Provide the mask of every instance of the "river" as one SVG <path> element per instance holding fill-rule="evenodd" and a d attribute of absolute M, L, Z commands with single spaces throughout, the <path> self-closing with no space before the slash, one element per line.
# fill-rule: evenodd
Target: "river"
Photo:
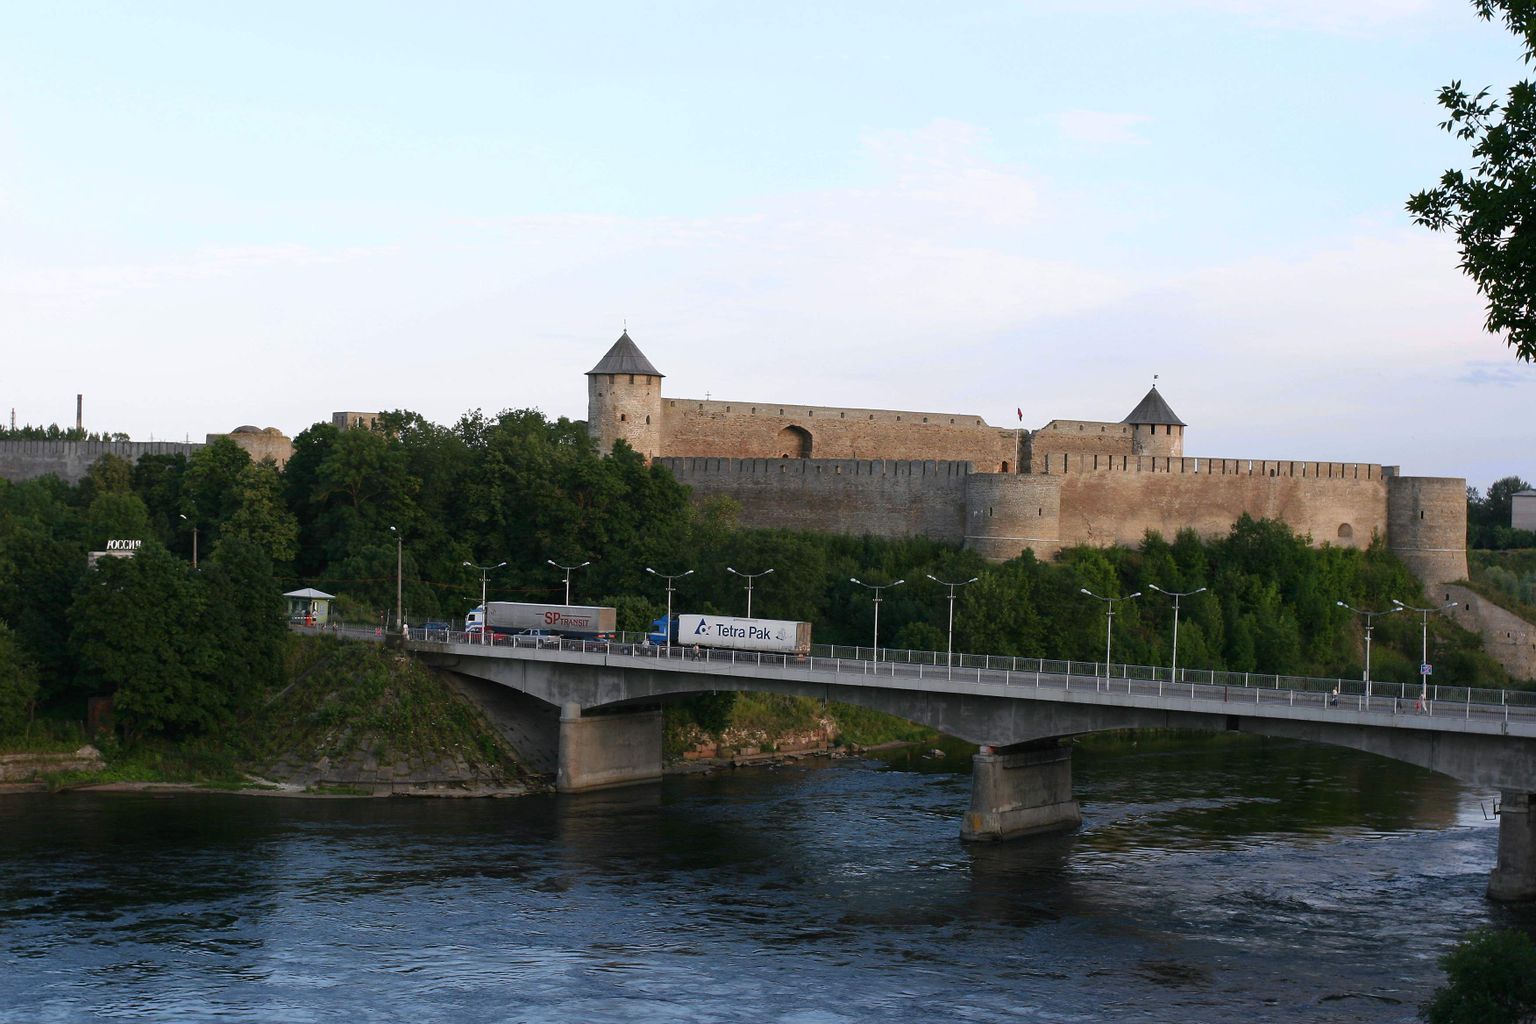
<path fill-rule="evenodd" d="M 1472 791 L 1422 770 L 1353 752 L 1240 737 L 1151 736 L 1090 742 L 1073 756 L 1085 824 L 1076 834 L 1038 841 L 969 846 L 956 839 L 969 788 L 964 749 L 679 776 L 644 790 L 511 800 L 311 799 L 88 793 L 0 797 L 0 1021 L 581 1022 L 1145 1021 L 1407 1021 L 1441 978 L 1434 959 L 1476 925 L 1536 926 L 1530 912 L 1498 908 L 1482 898 L 1498 835 Z"/>

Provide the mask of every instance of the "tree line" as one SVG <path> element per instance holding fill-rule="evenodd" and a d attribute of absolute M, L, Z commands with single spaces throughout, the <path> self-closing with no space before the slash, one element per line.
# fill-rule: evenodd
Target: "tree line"
<path fill-rule="evenodd" d="M 743 574 L 775 569 L 754 583 L 754 615 L 812 622 L 817 642 L 869 645 L 873 637 L 873 595 L 849 579 L 887 585 L 880 610 L 881 646 L 943 651 L 948 639 L 947 591 L 927 578 L 977 581 L 959 589 L 954 624 L 955 651 L 1093 661 L 1103 657 L 1105 609 L 1080 590 L 1107 596 L 1143 595 L 1116 608 L 1115 660 L 1165 666 L 1171 658 L 1171 605 L 1149 588 L 1205 590 L 1182 602 L 1178 661 L 1185 667 L 1358 677 L 1361 667 L 1360 624 L 1337 601 L 1374 608 L 1426 603 L 1419 584 L 1382 543 L 1366 549 L 1315 547 L 1280 523 L 1242 519 L 1222 538 L 1147 535 L 1137 548 L 1072 548 L 1048 563 L 1028 554 L 991 566 L 972 552 L 920 538 L 886 539 L 742 529 L 729 499 L 692 503 L 686 487 L 621 443 L 603 456 L 580 423 L 513 409 L 492 417 L 475 410 L 447 427 L 406 411 L 383 414 L 372 429 L 343 429 L 321 422 L 299 434 L 286 467 L 256 462 L 226 438 L 190 455 L 149 455 L 134 464 L 106 455 L 73 487 L 50 478 L 0 485 L 0 735 L 36 714 L 78 718 L 86 697 L 111 695 L 124 731 L 173 735 L 214 728 L 277 681 L 284 624 L 281 592 L 311 585 L 339 596 L 336 612 L 350 622 L 372 623 L 393 610 L 398 566 L 407 622 L 459 622 L 480 597 L 481 566 L 506 565 L 487 574 L 490 599 L 562 602 L 565 575 L 547 563 L 592 563 L 573 575 L 573 603 L 614 605 L 621 629 L 642 631 L 666 609 L 663 582 L 645 571 L 694 573 L 678 581 L 674 611 L 744 615 Z M 1507 679 L 1470 634 L 1438 620 L 1432 625 L 1436 681 L 1499 685 Z M 1418 677 L 1418 617 L 1392 615 L 1377 623 L 1372 678 L 1407 682 Z M 86 553 L 128 538 L 144 541 L 138 555 L 86 568 Z"/>

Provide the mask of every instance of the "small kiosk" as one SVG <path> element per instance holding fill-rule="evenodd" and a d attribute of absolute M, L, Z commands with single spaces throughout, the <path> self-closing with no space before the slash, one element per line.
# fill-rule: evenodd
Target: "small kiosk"
<path fill-rule="evenodd" d="M 288 600 L 289 622 L 313 626 L 319 626 L 327 624 L 329 620 L 329 605 L 334 596 L 312 588 L 305 588 L 282 595 Z"/>

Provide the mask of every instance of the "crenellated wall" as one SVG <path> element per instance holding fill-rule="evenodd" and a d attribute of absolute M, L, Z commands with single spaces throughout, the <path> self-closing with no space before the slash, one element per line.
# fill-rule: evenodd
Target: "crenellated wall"
<path fill-rule="evenodd" d="M 0 440 L 0 478 L 18 481 L 55 474 L 64 482 L 72 484 L 84 479 L 91 465 L 105 454 L 112 454 L 134 463 L 144 455 L 181 454 L 189 457 L 204 445 L 194 443 L 154 442 L 102 442 L 47 440 Z"/>
<path fill-rule="evenodd" d="M 989 472 L 1018 472 L 1020 432 L 988 425 L 981 417 L 963 414 L 808 406 L 779 403 L 750 403 L 668 398 L 661 401 L 661 451 L 667 457 L 869 459 L 875 456 L 888 461 L 967 461 Z"/>
<path fill-rule="evenodd" d="M 687 458 L 666 458 L 659 460 L 681 482 L 691 487 L 697 499 L 724 494 L 742 504 L 741 525 L 760 528 L 778 528 L 892 537 L 919 535 L 953 543 L 964 541 L 967 479 L 972 475 L 969 463 L 933 461 Z"/>
<path fill-rule="evenodd" d="M 1311 536 L 1313 543 L 1365 547 L 1374 534 L 1387 532 L 1386 484 L 1380 467 L 1372 464 L 1189 458 L 1143 456 L 1098 460 L 1054 470 L 1062 482 L 1062 544 L 1136 545 L 1150 528 L 1170 539 L 1185 527 L 1205 536 L 1223 535 L 1242 514 L 1285 521 L 1296 533 Z"/>
<path fill-rule="evenodd" d="M 1054 456 L 1059 467 L 1062 455 L 1084 454 L 1105 457 L 1112 455 L 1133 456 L 1136 452 L 1134 445 L 1134 429 L 1128 424 L 1117 422 L 1070 420 L 1056 419 L 1030 434 L 1030 447 L 1029 472 L 1037 473 L 1044 472 L 1046 463 Z"/>
<path fill-rule="evenodd" d="M 1457 568 L 1465 574 L 1464 553 L 1444 541 L 1465 528 L 1464 515 L 1452 499 L 1461 481 L 1396 478 L 1379 464 L 1088 455 L 1065 455 L 1047 472 L 1029 474 L 976 472 L 970 463 L 863 460 L 678 458 L 660 460 L 700 498 L 724 493 L 742 504 L 742 525 L 899 537 L 917 534 L 964 545 L 998 562 L 1030 549 L 1043 560 L 1074 544 L 1135 546 L 1150 529 L 1170 539 L 1186 527 L 1206 536 L 1222 536 L 1241 515 L 1281 520 L 1317 544 L 1363 547 L 1380 533 L 1426 581 Z M 1389 518 L 1389 487 L 1396 511 Z"/>

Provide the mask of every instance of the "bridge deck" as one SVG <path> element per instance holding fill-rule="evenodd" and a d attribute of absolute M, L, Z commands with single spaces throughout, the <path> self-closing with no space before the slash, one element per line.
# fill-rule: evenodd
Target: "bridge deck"
<path fill-rule="evenodd" d="M 1017 700 L 1184 712 L 1436 732 L 1536 738 L 1536 706 L 1510 702 L 1503 692 L 1454 688 L 1459 700 L 1430 699 L 1421 704 L 1395 684 L 1373 684 L 1392 688 L 1389 695 L 1366 694 L 1361 681 L 1346 681 L 1360 692 L 1333 694 L 1340 681 L 1247 676 L 1249 680 L 1274 678 L 1274 686 L 1203 682 L 1182 673 L 1179 681 L 1150 677 L 1162 670 L 1114 664 L 1106 676 L 1103 664 L 1042 662 L 1032 659 L 1005 659 L 1034 666 L 1017 671 L 1011 667 L 953 667 L 896 660 L 809 655 L 802 657 L 717 650 L 574 641 L 486 645 L 459 634 L 413 630 L 407 645 L 412 651 L 465 658 L 503 659 L 591 666 L 624 672 L 631 670 L 713 677 L 721 681 L 720 689 L 752 689 L 752 681 L 771 680 L 825 688 L 826 696 L 836 700 L 839 687 L 869 687 L 920 694 L 972 695 Z M 653 676 L 623 698 L 631 701 L 700 688 L 667 686 Z M 1072 665 L 1099 670 L 1092 674 L 1072 670 Z M 1306 686 L 1279 685 L 1283 682 L 1303 682 Z M 1502 695 L 1496 704 L 1485 695 Z"/>

